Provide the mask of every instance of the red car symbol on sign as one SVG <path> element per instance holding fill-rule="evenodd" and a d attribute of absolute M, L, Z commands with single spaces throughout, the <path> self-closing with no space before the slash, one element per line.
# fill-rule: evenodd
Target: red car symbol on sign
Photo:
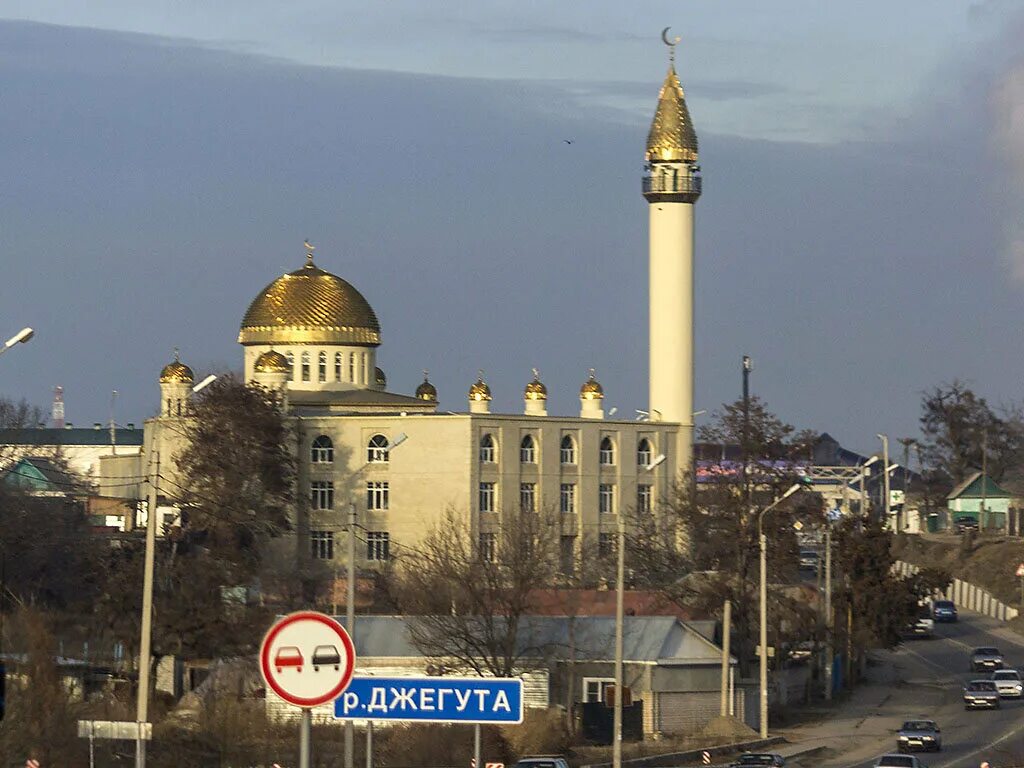
<path fill-rule="evenodd" d="M 304 661 L 300 650 L 294 646 L 285 646 L 279 649 L 275 657 L 274 664 L 279 675 L 284 667 L 296 667 L 298 672 L 301 672 Z"/>

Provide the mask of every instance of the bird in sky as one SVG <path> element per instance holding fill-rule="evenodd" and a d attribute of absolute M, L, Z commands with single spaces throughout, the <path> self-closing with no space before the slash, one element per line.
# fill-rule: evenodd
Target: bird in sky
<path fill-rule="evenodd" d="M 568 139 L 563 139 L 564 143 L 570 145 L 574 142 L 572 140 Z"/>

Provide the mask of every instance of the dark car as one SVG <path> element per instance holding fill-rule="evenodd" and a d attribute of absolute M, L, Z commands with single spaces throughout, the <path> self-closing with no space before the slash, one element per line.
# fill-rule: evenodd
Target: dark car
<path fill-rule="evenodd" d="M 941 732 L 934 720 L 910 720 L 904 722 L 898 733 L 898 752 L 906 752 L 918 750 L 929 751 L 942 751 Z"/>
<path fill-rule="evenodd" d="M 955 528 L 956 532 L 961 534 L 969 530 L 978 531 L 979 527 L 977 518 L 973 516 L 963 516 L 956 519 L 955 524 Z"/>
<path fill-rule="evenodd" d="M 965 709 L 984 708 L 990 708 L 997 709 L 1001 708 L 1001 702 L 1000 695 L 995 682 L 990 680 L 974 680 L 967 683 L 963 690 L 963 698 Z"/>
<path fill-rule="evenodd" d="M 933 605 L 933 617 L 936 622 L 958 622 L 958 612 L 955 603 L 951 600 L 936 600 Z"/>
<path fill-rule="evenodd" d="M 784 768 L 785 764 L 785 760 L 781 755 L 774 753 L 747 753 L 738 757 L 734 762 L 730 764 L 730 768 Z"/>
<path fill-rule="evenodd" d="M 311 661 L 315 672 L 319 670 L 321 666 L 333 666 L 335 670 L 339 670 L 341 661 L 340 655 L 337 647 L 330 645 L 323 645 L 315 647 Z"/>

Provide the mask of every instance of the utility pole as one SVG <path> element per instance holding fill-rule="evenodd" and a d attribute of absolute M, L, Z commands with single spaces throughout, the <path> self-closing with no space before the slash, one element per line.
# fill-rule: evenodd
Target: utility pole
<path fill-rule="evenodd" d="M 721 684 L 720 714 L 723 718 L 729 714 L 730 648 L 731 618 L 731 601 L 725 600 L 723 610 L 722 639 Z"/>
<path fill-rule="evenodd" d="M 356 572 L 355 568 L 356 512 L 356 503 L 351 503 L 349 509 L 347 568 L 347 585 L 346 628 L 350 637 L 355 638 L 355 584 Z M 344 762 L 345 768 L 354 768 L 354 725 L 352 719 L 347 719 L 345 725 Z"/>
<path fill-rule="evenodd" d="M 115 411 L 115 403 L 119 393 L 117 390 L 112 390 L 110 411 L 109 432 L 110 440 L 112 451 L 112 455 L 116 456 L 116 434 Z"/>
<path fill-rule="evenodd" d="M 160 473 L 160 457 L 159 452 L 154 451 L 147 503 L 147 512 L 144 567 L 140 646 L 138 669 L 138 682 L 136 720 L 138 724 L 136 743 L 136 768 L 146 768 L 146 742 L 142 737 L 142 723 L 148 722 L 149 684 L 151 657 L 152 614 L 156 524 L 158 496 L 158 481 Z"/>
<path fill-rule="evenodd" d="M 831 541 L 831 520 L 827 518 L 825 533 L 825 608 L 827 661 L 825 672 L 825 700 L 831 700 L 833 685 L 833 669 L 834 657 L 832 631 L 833 626 L 832 605 L 832 582 Z"/>
<path fill-rule="evenodd" d="M 613 768 L 621 768 L 622 762 L 623 677 L 623 628 L 624 616 L 623 603 L 624 581 L 625 539 L 625 514 L 619 513 L 618 518 L 616 590 L 615 619 L 615 656 L 614 677 L 615 675 L 613 726 Z"/>
<path fill-rule="evenodd" d="M 979 532 L 983 532 L 986 527 L 987 489 L 987 431 L 983 432 L 981 449 L 982 457 L 982 489 L 981 508 L 979 516 Z"/>

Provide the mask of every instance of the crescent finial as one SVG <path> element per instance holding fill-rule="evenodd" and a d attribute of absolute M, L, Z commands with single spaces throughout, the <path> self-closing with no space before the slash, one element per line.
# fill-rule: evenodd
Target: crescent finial
<path fill-rule="evenodd" d="M 677 36 L 671 39 L 669 38 L 668 33 L 671 27 L 665 27 L 662 31 L 661 36 L 662 40 L 670 49 L 670 60 L 674 62 L 674 48 L 681 41 L 681 37 Z"/>

